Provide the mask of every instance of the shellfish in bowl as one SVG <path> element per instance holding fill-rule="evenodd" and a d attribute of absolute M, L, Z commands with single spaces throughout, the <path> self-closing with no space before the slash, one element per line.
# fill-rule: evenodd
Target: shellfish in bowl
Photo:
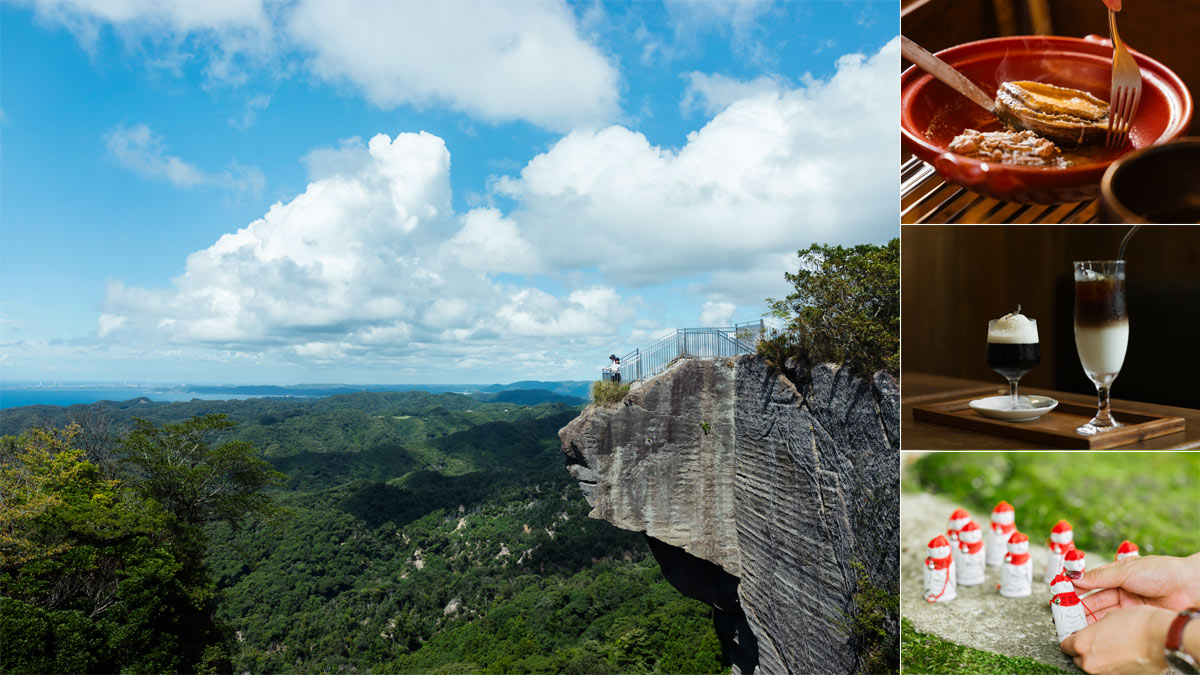
<path fill-rule="evenodd" d="M 1087 145 L 1103 142 L 1108 128 L 1109 104 L 1085 91 L 1043 83 L 1028 81 L 1011 81 L 1000 84 L 995 103 L 995 114 L 1012 129 L 1032 131 L 1043 138 L 1065 145 Z"/>

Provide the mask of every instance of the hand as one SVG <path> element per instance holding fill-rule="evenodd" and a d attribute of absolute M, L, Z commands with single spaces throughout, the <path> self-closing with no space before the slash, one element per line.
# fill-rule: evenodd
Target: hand
<path fill-rule="evenodd" d="M 1200 606 L 1200 553 L 1184 558 L 1150 556 L 1129 558 L 1088 571 L 1073 584 L 1079 593 L 1097 588 L 1104 589 L 1084 599 L 1098 620 L 1114 609 L 1147 605 L 1178 612 L 1193 606 Z"/>
<path fill-rule="evenodd" d="M 1122 7 L 1122 0 L 1102 0 L 1107 7 L 1112 10 L 1117 12 L 1121 11 Z"/>
<path fill-rule="evenodd" d="M 1161 673 L 1167 666 L 1163 650 L 1166 634 L 1175 616 L 1170 610 L 1144 605 L 1113 610 L 1107 617 L 1071 635 L 1060 644 L 1061 651 L 1072 657 L 1078 667 L 1088 673 L 1110 675 L 1133 673 Z"/>

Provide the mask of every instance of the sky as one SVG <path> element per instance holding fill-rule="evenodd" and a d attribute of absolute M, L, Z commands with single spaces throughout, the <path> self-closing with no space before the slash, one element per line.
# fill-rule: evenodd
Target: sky
<path fill-rule="evenodd" d="M 478 383 L 596 378 L 609 353 L 622 354 L 678 327 L 730 325 L 763 317 L 767 298 L 783 298 L 800 249 L 815 243 L 882 243 L 897 235 L 898 1 L 724 2 L 420 2 L 39 0 L 0 3 L 0 377 L 2 381 L 250 383 Z"/>

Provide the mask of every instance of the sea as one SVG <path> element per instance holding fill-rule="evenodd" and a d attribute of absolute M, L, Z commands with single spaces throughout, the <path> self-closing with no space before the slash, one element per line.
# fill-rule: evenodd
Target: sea
<path fill-rule="evenodd" d="M 68 406 L 76 404 L 86 404 L 106 400 L 121 402 L 141 397 L 145 397 L 153 401 L 166 402 L 189 401 L 193 399 L 210 400 L 239 400 L 256 397 L 249 395 L 217 394 L 174 391 L 166 392 L 154 389 L 138 388 L 85 388 L 66 387 L 62 388 L 0 388 L 0 409 L 34 405 L 43 405 Z"/>

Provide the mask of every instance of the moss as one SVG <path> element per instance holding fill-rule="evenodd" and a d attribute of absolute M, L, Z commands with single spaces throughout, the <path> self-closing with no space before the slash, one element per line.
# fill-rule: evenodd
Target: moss
<path fill-rule="evenodd" d="M 917 632 L 907 620 L 901 620 L 901 659 L 905 674 L 927 673 L 931 674 L 954 673 L 968 673 L 986 675 L 1060 675 L 1068 671 L 1024 657 L 1011 657 L 963 646 L 932 635 Z"/>
<path fill-rule="evenodd" d="M 971 511 L 979 523 L 1001 499 L 1011 502 L 1016 510 L 1018 528 L 1036 542 L 1047 536 L 1056 521 L 1063 518 L 1072 524 L 1078 547 L 1111 556 L 1124 538 L 1135 542 L 1144 554 L 1189 555 L 1200 549 L 1200 532 L 1196 527 L 1196 505 L 1200 495 L 1200 454 L 1162 452 L 1138 453 L 1062 452 L 1058 453 L 934 453 L 921 458 L 912 468 L 919 487 L 949 498 Z"/>
<path fill-rule="evenodd" d="M 593 400 L 596 404 L 608 407 L 614 406 L 621 401 L 628 395 L 630 388 L 630 384 L 621 384 L 611 381 L 596 381 L 592 386 L 591 392 Z"/>
<path fill-rule="evenodd" d="M 856 591 L 853 597 L 854 613 L 846 617 L 845 621 L 863 658 L 862 672 L 875 674 L 880 673 L 895 673 L 899 671 L 899 634 L 898 630 L 899 610 L 899 595 L 878 587 L 872 583 L 864 565 L 857 561 L 851 561 L 858 577 Z"/>

